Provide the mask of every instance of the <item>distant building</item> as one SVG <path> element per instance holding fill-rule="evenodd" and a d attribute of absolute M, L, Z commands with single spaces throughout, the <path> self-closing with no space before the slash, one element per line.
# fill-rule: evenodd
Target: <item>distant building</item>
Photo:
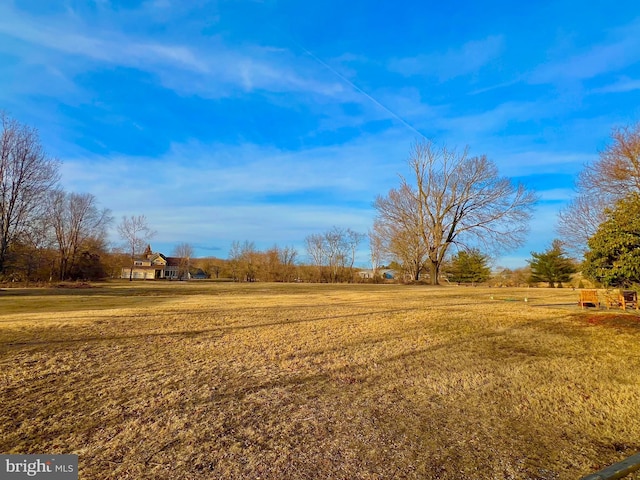
<path fill-rule="evenodd" d="M 378 269 L 377 274 L 379 277 L 387 280 L 391 280 L 395 278 L 396 274 L 395 270 L 387 269 Z M 358 271 L 359 277 L 363 279 L 374 279 L 374 271 L 370 269 L 365 269 L 367 270 L 362 270 Z"/>
<path fill-rule="evenodd" d="M 160 279 L 164 279 L 175 280 L 179 279 L 179 272 L 181 259 L 176 257 L 167 257 L 160 253 L 152 253 L 150 246 L 148 246 L 142 256 L 134 258 L 133 263 L 133 270 L 131 270 L 131 266 L 122 268 L 121 278 L 129 279 L 131 274 L 131 279 L 143 279 L 147 280 Z"/>

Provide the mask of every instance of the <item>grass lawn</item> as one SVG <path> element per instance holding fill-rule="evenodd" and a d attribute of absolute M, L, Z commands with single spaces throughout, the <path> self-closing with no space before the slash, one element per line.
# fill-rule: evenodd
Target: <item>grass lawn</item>
<path fill-rule="evenodd" d="M 5 289 L 0 292 L 0 453 L 78 453 L 81 479 L 388 479 L 405 478 L 480 479 L 575 479 L 640 451 L 640 317 L 636 311 L 578 309 L 578 293 L 568 289 L 506 289 L 376 285 L 245 284 L 129 282 L 99 285 L 84 289 Z"/>

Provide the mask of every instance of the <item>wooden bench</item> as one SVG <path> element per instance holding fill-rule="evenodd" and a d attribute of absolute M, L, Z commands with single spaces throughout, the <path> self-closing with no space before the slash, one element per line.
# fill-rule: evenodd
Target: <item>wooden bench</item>
<path fill-rule="evenodd" d="M 620 291 L 616 291 L 608 292 L 605 295 L 607 308 L 620 308 L 626 311 L 627 307 L 632 308 L 639 309 L 638 299 L 638 295 L 636 291 L 630 290 L 624 290 Z"/>
<path fill-rule="evenodd" d="M 600 306 L 600 302 L 598 296 L 597 290 L 580 290 L 579 304 L 584 310 L 585 306 L 591 305 L 597 308 L 601 307 Z"/>
<path fill-rule="evenodd" d="M 636 311 L 640 309 L 638 302 L 638 292 L 631 290 L 623 290 L 620 294 L 620 301 L 621 307 L 624 311 L 628 307 L 632 308 L 635 307 Z"/>
<path fill-rule="evenodd" d="M 604 294 L 605 300 L 605 304 L 607 309 L 613 308 L 617 308 L 621 306 L 620 297 L 620 292 L 616 290 L 607 290 Z"/>

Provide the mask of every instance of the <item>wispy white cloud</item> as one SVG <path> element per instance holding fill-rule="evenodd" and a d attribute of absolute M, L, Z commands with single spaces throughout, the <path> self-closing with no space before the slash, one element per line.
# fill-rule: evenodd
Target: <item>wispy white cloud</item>
<path fill-rule="evenodd" d="M 634 79 L 626 77 L 622 77 L 613 83 L 600 88 L 596 88 L 591 90 L 592 93 L 620 93 L 629 92 L 637 90 L 640 90 L 640 79 Z"/>
<path fill-rule="evenodd" d="M 117 220 L 124 215 L 145 214 L 158 232 L 154 242 L 167 245 L 185 241 L 195 244 L 220 247 L 220 255 L 226 255 L 233 240 L 253 240 L 260 249 L 276 244 L 296 246 L 303 254 L 305 237 L 312 233 L 325 231 L 335 225 L 351 228 L 364 233 L 371 227 L 375 213 L 371 204 L 377 194 L 384 194 L 398 183 L 398 174 L 406 174 L 410 137 L 397 129 L 379 137 L 365 136 L 343 144 L 292 151 L 252 144 L 234 145 L 191 143 L 175 145 L 162 157 L 141 159 L 127 156 L 64 158 L 63 180 L 67 189 L 74 191 L 88 191 L 101 199 L 106 199 Z M 571 154 L 559 155 L 531 151 L 498 157 L 502 174 L 540 174 L 574 169 L 583 159 Z M 568 189 L 554 187 L 540 192 L 543 202 L 532 223 L 532 234 L 548 240 L 553 234 L 550 225 L 560 204 L 572 195 Z M 364 253 L 358 263 L 367 263 Z M 111 237 L 114 242 L 118 239 L 114 230 Z M 521 265 L 524 257 L 518 257 Z"/>
<path fill-rule="evenodd" d="M 509 177 L 546 174 L 551 175 L 557 174 L 568 175 L 576 175 L 582 169 L 585 164 L 593 159 L 593 154 L 570 152 L 564 152 L 540 148 L 539 150 L 534 150 L 522 151 L 517 145 L 505 150 L 504 146 L 498 146 L 491 157 L 496 161 L 500 168 L 501 173 Z"/>
<path fill-rule="evenodd" d="M 397 142 L 367 138 L 340 147 L 332 146 L 292 152 L 256 145 L 204 145 L 197 143 L 174 145 L 170 152 L 160 158 L 139 159 L 130 157 L 87 157 L 64 160 L 62 171 L 65 188 L 74 191 L 87 191 L 108 202 L 117 221 L 123 216 L 143 213 L 158 233 L 153 241 L 164 245 L 185 241 L 195 244 L 219 246 L 225 256 L 233 239 L 255 241 L 259 248 L 267 248 L 274 244 L 295 246 L 302 252 L 304 239 L 308 234 L 325 231 L 336 225 L 365 233 L 371 226 L 374 214 L 371 206 L 376 194 L 383 193 L 397 182 L 396 172 L 404 166 L 405 151 L 396 151 Z M 117 244 L 117 235 L 114 228 L 110 238 Z"/>
<path fill-rule="evenodd" d="M 629 24 L 612 31 L 609 40 L 599 44 L 591 45 L 582 52 L 554 60 L 537 68 L 531 75 L 529 81 L 533 83 L 552 83 L 590 79 L 606 73 L 616 72 L 628 66 L 640 62 L 640 20 L 636 20 Z"/>
<path fill-rule="evenodd" d="M 344 85 L 334 79 L 323 80 L 318 78 L 316 66 L 309 61 L 298 59 L 285 50 L 256 45 L 228 48 L 219 37 L 209 37 L 205 45 L 193 46 L 166 41 L 152 41 L 111 28 L 91 28 L 80 20 L 67 16 L 51 18 L 45 27 L 35 18 L 4 5 L 0 7 L 0 34 L 60 55 L 73 56 L 98 64 L 103 63 L 131 67 L 159 75 L 164 86 L 188 94 L 195 94 L 211 97 L 227 96 L 240 91 L 296 92 L 332 96 L 344 91 Z M 29 62 L 45 61 L 49 64 L 51 59 L 34 54 Z M 86 65 L 88 71 L 96 65 Z"/>
<path fill-rule="evenodd" d="M 49 50 L 71 55 L 81 56 L 91 60 L 131 66 L 140 66 L 154 64 L 167 64 L 197 71 L 205 71 L 206 67 L 189 48 L 179 45 L 169 45 L 139 41 L 113 30 L 91 30 L 78 19 L 67 16 L 44 26 L 35 19 L 24 14 L 20 14 L 6 6 L 0 8 L 0 33 Z"/>
<path fill-rule="evenodd" d="M 190 143 L 174 145 L 169 152 L 157 158 L 139 158 L 127 156 L 100 157 L 92 155 L 63 159 L 63 180 L 67 189 L 74 191 L 88 191 L 100 198 L 109 198 L 113 211 L 130 210 L 133 204 L 141 208 L 154 205 L 164 207 L 192 206 L 202 202 L 217 205 L 242 205 L 250 201 L 260 204 L 273 201 L 273 197 L 298 196 L 301 203 L 315 203 L 320 198 L 332 199 L 337 212 L 340 202 L 369 204 L 376 194 L 386 191 L 397 181 L 396 173 L 405 166 L 406 142 L 389 141 L 394 133 L 389 133 L 377 138 L 367 136 L 345 144 L 312 148 L 299 151 L 285 151 L 277 148 L 252 144 L 234 145 Z M 119 195 L 112 195 L 115 188 Z"/>
<path fill-rule="evenodd" d="M 433 53 L 418 55 L 414 57 L 407 57 L 394 59 L 389 64 L 389 69 L 407 76 L 417 75 L 432 76 L 444 80 L 476 72 L 487 64 L 501 55 L 504 49 L 504 38 L 500 35 L 492 35 L 480 40 L 470 41 L 455 49 L 450 49 L 443 53 Z"/>
<path fill-rule="evenodd" d="M 535 102 L 510 102 L 512 101 L 499 104 L 491 109 L 487 109 L 479 113 L 456 115 L 440 120 L 441 125 L 449 130 L 456 131 L 468 136 L 480 133 L 493 132 L 497 132 L 514 122 L 521 122 L 545 115 L 546 106 Z"/>

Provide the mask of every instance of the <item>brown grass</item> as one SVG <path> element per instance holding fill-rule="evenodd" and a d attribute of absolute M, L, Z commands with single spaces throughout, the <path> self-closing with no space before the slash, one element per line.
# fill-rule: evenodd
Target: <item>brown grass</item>
<path fill-rule="evenodd" d="M 116 283 L 87 289 L 6 289 L 0 292 L 0 453 L 78 453 L 81 479 L 214 479 L 239 478 L 288 479 L 389 479 L 393 478 L 494 479 L 574 479 L 640 451 L 640 319 L 636 312 L 579 310 L 577 293 L 567 289 L 497 289 L 462 287 L 415 287 L 388 285 L 312 285 L 173 283 Z"/>

